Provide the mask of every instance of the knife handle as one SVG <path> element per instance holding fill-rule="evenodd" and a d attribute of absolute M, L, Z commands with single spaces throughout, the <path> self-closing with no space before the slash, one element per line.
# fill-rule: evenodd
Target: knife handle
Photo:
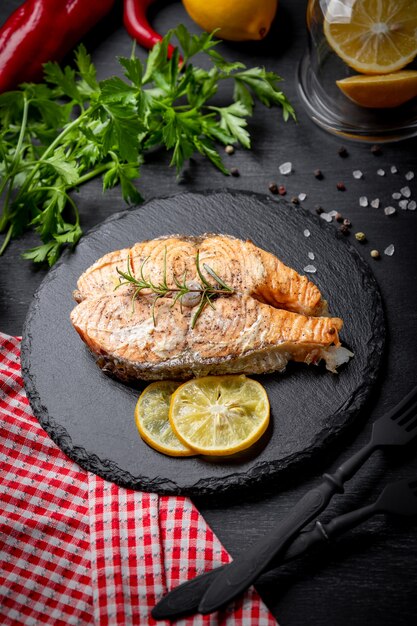
<path fill-rule="evenodd" d="M 216 577 L 204 596 L 199 606 L 199 612 L 206 614 L 218 609 L 249 587 L 268 566 L 277 554 L 282 550 L 285 545 L 297 532 L 325 508 L 336 491 L 340 491 L 340 487 L 329 475 L 324 475 L 322 483 L 305 494 L 303 498 L 295 505 L 286 519 L 264 538 L 256 543 L 246 552 L 235 559 L 221 572 Z"/>

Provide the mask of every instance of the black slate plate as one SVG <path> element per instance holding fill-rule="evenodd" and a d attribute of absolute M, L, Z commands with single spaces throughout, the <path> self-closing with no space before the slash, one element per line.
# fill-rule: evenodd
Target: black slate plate
<path fill-rule="evenodd" d="M 22 359 L 24 380 L 31 405 L 42 426 L 65 453 L 82 467 L 122 486 L 168 494 L 212 494 L 257 484 L 325 449 L 357 414 L 364 403 L 376 378 L 383 350 L 384 322 L 379 290 L 369 268 L 353 248 L 338 238 L 336 229 L 299 207 L 258 194 L 220 191 L 216 192 L 180 194 L 169 198 L 152 200 L 138 209 L 117 214 L 89 233 L 79 244 L 74 254 L 68 254 L 51 270 L 35 295 L 24 329 Z M 134 388 L 112 379 L 102 373 L 70 324 L 69 314 L 74 305 L 72 293 L 79 275 L 91 264 L 106 252 L 131 245 L 137 241 L 172 233 L 196 234 L 218 232 L 251 239 L 254 243 L 270 251 L 301 273 L 304 266 L 310 263 L 307 253 L 313 251 L 318 272 L 311 276 L 330 303 L 331 313 L 345 319 L 342 341 L 356 354 L 337 376 L 320 367 L 291 364 L 285 373 L 260 377 L 270 397 L 273 420 L 268 432 L 256 446 L 244 455 L 228 459 L 170 458 L 151 449 L 138 437 L 133 418 L 134 408 L 141 384 Z M 312 233 L 308 238 L 303 234 L 306 228 Z"/>

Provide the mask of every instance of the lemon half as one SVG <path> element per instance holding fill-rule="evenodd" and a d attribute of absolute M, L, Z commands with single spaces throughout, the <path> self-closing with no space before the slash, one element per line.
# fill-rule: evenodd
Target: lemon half
<path fill-rule="evenodd" d="M 138 430 L 141 436 L 147 444 L 158 451 L 171 456 L 191 456 L 196 454 L 196 452 L 183 444 L 176 436 L 172 430 L 169 419 L 169 407 L 172 394 L 179 387 L 180 383 L 169 381 L 158 381 L 147 386 L 140 396 L 136 405 L 135 412 L 135 419 Z"/>
<path fill-rule="evenodd" d="M 230 455 L 246 449 L 255 443 L 265 431 L 269 423 L 270 409 L 267 393 L 261 384 L 243 375 L 231 375 L 229 376 L 209 376 L 191 380 L 178 387 L 172 396 L 169 412 L 169 418 L 173 431 L 184 444 L 204 455 Z"/>
<path fill-rule="evenodd" d="M 345 14 L 341 16 L 341 3 L 337 0 L 330 0 L 324 20 L 324 33 L 329 44 L 341 59 L 357 71 L 366 74 L 382 74 L 391 73 L 401 69 L 413 60 L 417 54 L 417 0 L 355 0 L 351 7 L 346 4 Z"/>

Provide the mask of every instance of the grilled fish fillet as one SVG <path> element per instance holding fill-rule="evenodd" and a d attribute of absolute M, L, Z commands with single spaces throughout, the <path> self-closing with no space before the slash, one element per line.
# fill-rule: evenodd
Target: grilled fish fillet
<path fill-rule="evenodd" d="M 342 319 L 327 316 L 327 305 L 318 288 L 305 277 L 286 266 L 273 255 L 255 246 L 252 242 L 221 235 L 204 235 L 200 237 L 171 236 L 135 244 L 131 249 L 127 248 L 107 254 L 86 270 L 78 280 L 75 298 L 79 303 L 71 313 L 71 323 L 97 359 L 99 366 L 124 380 L 186 379 L 195 376 L 230 373 L 264 373 L 284 369 L 289 360 L 314 363 L 324 359 L 329 370 L 333 371 L 352 354 L 340 345 L 338 334 L 343 324 Z M 141 272 L 156 285 L 166 279 L 168 287 L 175 288 L 175 278 L 200 281 L 196 269 L 197 250 L 200 258 L 200 266 L 208 282 L 216 282 L 204 269 L 205 262 L 234 290 L 234 295 L 220 296 L 214 302 L 214 309 L 206 305 L 193 328 L 192 323 L 197 307 L 173 306 L 173 299 L 166 297 L 155 301 L 155 295 L 144 290 L 131 304 L 135 287 L 130 284 L 114 289 L 120 283 L 117 268 L 126 271 L 128 262 L 133 275 L 140 277 Z"/>
<path fill-rule="evenodd" d="M 150 277 L 155 284 L 161 282 L 164 277 L 164 267 L 166 258 L 167 281 L 168 287 L 175 287 L 174 276 L 180 278 L 186 273 L 187 280 L 198 280 L 196 269 L 196 255 L 199 250 L 200 263 L 201 269 L 206 262 L 234 291 L 249 295 L 261 302 L 283 309 L 306 315 L 327 315 L 327 302 L 323 299 L 317 286 L 284 264 L 272 254 L 257 247 L 250 241 L 243 241 L 230 236 L 220 235 L 203 235 L 199 237 L 171 236 L 138 243 L 131 248 L 127 248 L 106 254 L 83 273 L 79 279 L 74 296 L 78 303 L 87 298 L 114 293 L 114 289 L 118 282 L 117 268 L 126 272 L 129 257 L 132 274 L 139 276 L 142 265 L 145 277 Z M 133 287 L 122 287 L 119 292 L 129 293 L 133 291 Z M 211 282 L 215 281 L 202 269 L 204 275 Z"/>
<path fill-rule="evenodd" d="M 155 305 L 155 325 L 152 316 L 153 296 L 142 296 L 137 299 L 133 310 L 130 296 L 111 293 L 83 300 L 71 313 L 71 321 L 81 338 L 98 358 L 99 366 L 124 380 L 141 379 L 149 380 L 166 379 L 184 379 L 211 374 L 238 373 L 264 373 L 284 369 L 289 359 L 309 363 L 325 359 L 329 369 L 335 371 L 337 364 L 336 352 L 345 348 L 339 348 L 338 332 L 343 324 L 341 319 L 328 317 L 308 317 L 264 304 L 245 294 L 217 298 L 214 309 L 206 306 L 193 329 L 191 325 L 194 310 L 190 308 L 171 307 L 172 301 L 166 298 L 158 300 Z"/>

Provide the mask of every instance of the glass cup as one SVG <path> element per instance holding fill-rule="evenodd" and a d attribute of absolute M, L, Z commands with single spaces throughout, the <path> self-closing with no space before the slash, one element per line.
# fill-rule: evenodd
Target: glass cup
<path fill-rule="evenodd" d="M 311 119 L 327 131 L 345 137 L 373 142 L 394 141 L 417 135 L 417 0 L 309 0 L 307 10 L 308 47 L 299 65 L 297 85 L 300 97 Z"/>

